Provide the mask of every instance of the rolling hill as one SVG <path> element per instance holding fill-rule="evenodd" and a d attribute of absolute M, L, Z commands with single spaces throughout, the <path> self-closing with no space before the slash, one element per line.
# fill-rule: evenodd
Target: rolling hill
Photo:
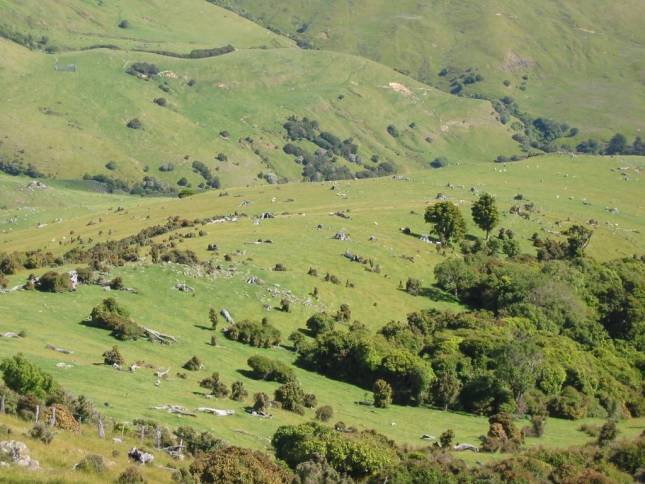
<path fill-rule="evenodd" d="M 454 98 L 371 61 L 342 53 L 306 51 L 293 47 L 293 43 L 211 4 L 190 2 L 170 8 L 181 10 L 182 15 L 172 15 L 174 30 L 162 15 L 140 27 L 147 13 L 163 9 L 145 1 L 140 9 L 118 8 L 114 4 L 90 7 L 86 2 L 67 1 L 61 9 L 45 1 L 34 11 L 11 5 L 0 6 L 13 27 L 36 38 L 45 34 L 56 47 L 50 54 L 37 47 L 30 50 L 10 40 L 0 40 L 1 60 L 0 81 L 6 94 L 0 122 L 3 138 L 0 151 L 8 162 L 31 164 L 48 176 L 67 179 L 100 174 L 134 182 L 147 175 L 173 186 L 182 176 L 195 186 L 202 180 L 191 168 L 195 160 L 201 161 L 222 179 L 224 186 L 241 185 L 261 181 L 261 172 L 298 181 L 303 168 L 282 151 L 286 134 L 282 126 L 290 116 L 314 118 L 322 129 L 342 139 L 352 138 L 367 166 L 371 157 L 394 163 L 401 173 L 425 166 L 436 157 L 447 157 L 451 162 L 490 161 L 501 153 L 517 152 L 510 128 L 501 125 L 487 102 Z M 205 58 L 176 58 L 192 50 L 220 47 L 232 44 L 236 51 Z M 126 73 L 138 63 L 153 64 L 161 72 L 152 79 Z M 122 30 L 115 25 L 127 15 L 132 26 Z M 386 133 L 391 124 L 401 133 L 396 139 Z M 142 129 L 131 129 L 126 126 L 133 119 L 139 120 Z M 167 42 L 149 43 L 150 31 Z M 160 173 L 159 166 L 171 164 L 177 169 Z M 210 34 L 200 35 L 206 18 Z M 353 166 L 341 157 L 338 165 Z M 196 26 L 190 33 L 185 30 L 187 24 Z M 305 149 L 318 149 L 311 143 Z M 35 22 L 37 16 L 48 21 Z"/>
<path fill-rule="evenodd" d="M 283 32 L 308 47 L 358 54 L 397 69 L 419 80 L 449 90 L 448 80 L 467 73 L 480 74 L 484 79 L 464 86 L 463 93 L 495 97 L 510 96 L 516 99 L 521 107 L 535 116 L 551 117 L 579 127 L 584 135 L 610 136 L 617 131 L 631 136 L 641 133 L 645 127 L 645 101 L 643 85 L 645 81 L 645 35 L 641 24 L 645 6 L 638 0 L 615 2 L 604 0 L 562 2 L 554 0 L 527 3 L 520 0 L 499 0 L 483 2 L 415 1 L 283 0 L 217 0 L 212 2 L 227 7 L 277 31 Z"/>
<path fill-rule="evenodd" d="M 149 482 L 361 483 L 408 482 L 628 482 L 640 478 L 645 420 L 642 373 L 645 344 L 645 206 L 642 197 L 645 143 L 632 141 L 644 127 L 642 3 L 637 2 L 492 0 L 487 2 L 299 0 L 45 0 L 0 2 L 0 482 L 139 482 L 138 473 Z M 21 467 L 14 442 L 24 442 L 40 465 Z M 618 130 L 629 136 L 581 149 L 576 144 L 593 136 L 605 141 Z M 155 461 L 136 466 L 132 446 L 154 454 Z"/>

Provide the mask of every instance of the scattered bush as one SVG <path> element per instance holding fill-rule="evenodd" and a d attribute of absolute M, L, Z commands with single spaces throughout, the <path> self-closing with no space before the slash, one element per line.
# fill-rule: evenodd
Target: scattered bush
<path fill-rule="evenodd" d="M 455 435 L 454 431 L 452 429 L 448 429 L 441 434 L 439 438 L 439 441 L 441 445 L 441 447 L 446 448 L 450 448 L 454 439 Z"/>
<path fill-rule="evenodd" d="M 294 380 L 290 380 L 285 384 L 276 389 L 275 394 L 275 400 L 281 403 L 283 409 L 288 410 L 303 415 L 304 411 L 303 405 L 305 396 L 304 392 L 298 383 Z"/>
<path fill-rule="evenodd" d="M 117 484 L 137 484 L 146 482 L 143 477 L 139 469 L 135 467 L 131 466 L 123 471 L 119 476 L 117 480 Z"/>
<path fill-rule="evenodd" d="M 131 319 L 128 311 L 124 307 L 120 306 L 114 298 L 107 298 L 93 309 L 90 315 L 90 320 L 92 325 L 105 329 L 111 330 L 111 334 L 118 339 L 123 340 L 135 340 L 143 335 L 143 329 Z"/>
<path fill-rule="evenodd" d="M 29 436 L 34 439 L 38 440 L 45 444 L 49 444 L 53 441 L 55 434 L 50 430 L 48 426 L 42 423 L 36 423 L 29 432 Z"/>
<path fill-rule="evenodd" d="M 112 347 L 112 349 L 107 351 L 103 353 L 104 364 L 112 366 L 112 365 L 116 365 L 121 366 L 125 364 L 125 360 L 121 354 L 118 347 L 116 345 Z"/>
<path fill-rule="evenodd" d="M 237 323 L 229 327 L 225 330 L 225 335 L 230 339 L 257 347 L 266 348 L 280 344 L 281 338 L 281 334 L 278 329 L 267 323 L 259 323 L 245 320 Z"/>
<path fill-rule="evenodd" d="M 306 326 L 313 336 L 316 336 L 320 334 L 325 332 L 335 330 L 336 319 L 326 313 L 322 312 L 323 313 L 317 313 L 310 317 L 306 322 Z"/>
<path fill-rule="evenodd" d="M 332 418 L 334 414 L 333 409 L 332 407 L 328 405 L 324 405 L 324 406 L 319 407 L 316 411 L 315 415 L 317 419 L 323 422 L 327 422 L 328 421 Z"/>
<path fill-rule="evenodd" d="M 239 381 L 235 381 L 231 387 L 231 399 L 237 401 L 241 401 L 245 400 L 248 395 L 248 392 L 244 386 L 243 382 Z"/>
<path fill-rule="evenodd" d="M 220 376 L 218 372 L 214 372 L 211 376 L 204 379 L 200 381 L 200 387 L 209 389 L 214 397 L 219 398 L 223 398 L 229 395 L 229 390 L 227 386 L 221 381 Z"/>
<path fill-rule="evenodd" d="M 42 292 L 60 293 L 70 291 L 72 288 L 71 282 L 69 274 L 65 273 L 60 274 L 54 271 L 50 271 L 42 275 L 35 284 L 36 289 Z"/>
<path fill-rule="evenodd" d="M 196 356 L 192 356 L 182 367 L 183 368 L 190 371 L 198 371 L 202 369 L 203 365 L 200 359 Z"/>
<path fill-rule="evenodd" d="M 128 128 L 137 130 L 143 128 L 143 124 L 138 118 L 134 118 L 129 121 L 126 125 Z"/>
<path fill-rule="evenodd" d="M 392 387 L 384 380 L 380 379 L 375 381 L 373 388 L 374 406 L 378 408 L 387 408 L 391 404 L 392 400 Z"/>
<path fill-rule="evenodd" d="M 97 474 L 100 474 L 104 472 L 106 468 L 104 460 L 102 456 L 94 454 L 88 454 L 76 465 L 75 469 L 80 471 Z"/>

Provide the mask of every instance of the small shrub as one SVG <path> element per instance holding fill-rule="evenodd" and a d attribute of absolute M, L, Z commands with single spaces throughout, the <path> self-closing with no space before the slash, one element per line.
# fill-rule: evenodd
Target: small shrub
<path fill-rule="evenodd" d="M 77 470 L 90 473 L 100 474 L 104 472 L 106 468 L 103 457 L 99 455 L 93 454 L 89 454 L 82 459 L 76 466 Z"/>
<path fill-rule="evenodd" d="M 122 278 L 119 276 L 117 276 L 110 281 L 109 286 L 112 290 L 123 290 L 124 286 Z"/>
<path fill-rule="evenodd" d="M 374 382 L 373 389 L 374 406 L 378 408 L 387 408 L 391 404 L 393 391 L 391 386 L 385 380 L 379 379 Z"/>
<path fill-rule="evenodd" d="M 387 131 L 392 137 L 397 138 L 400 136 L 400 133 L 395 125 L 391 124 L 387 126 Z"/>
<path fill-rule="evenodd" d="M 270 397 L 265 393 L 260 392 L 254 395 L 254 401 L 253 410 L 259 413 L 267 413 L 269 409 L 270 405 Z"/>
<path fill-rule="evenodd" d="M 417 279 L 409 278 L 408 278 L 406 282 L 405 291 L 409 294 L 414 296 L 418 296 L 421 292 L 421 281 Z"/>
<path fill-rule="evenodd" d="M 350 321 L 351 319 L 351 310 L 348 304 L 342 303 L 344 304 L 341 304 L 337 313 L 335 317 L 336 321 L 340 322 L 344 322 L 346 323 Z"/>
<path fill-rule="evenodd" d="M 170 172 L 174 170 L 175 168 L 174 164 L 170 163 L 164 163 L 159 166 L 159 171 L 164 172 Z"/>
<path fill-rule="evenodd" d="M 113 161 L 109 161 L 105 166 L 105 168 L 111 171 L 113 171 L 117 169 L 118 168 L 117 164 Z"/>
<path fill-rule="evenodd" d="M 277 263 L 274 267 L 273 270 L 275 271 L 282 272 L 287 270 L 285 265 L 281 263 Z"/>
<path fill-rule="evenodd" d="M 281 334 L 278 329 L 267 323 L 260 323 L 244 320 L 227 328 L 225 332 L 227 338 L 253 346 L 266 348 L 280 344 L 281 338 Z"/>
<path fill-rule="evenodd" d="M 162 97 L 157 97 L 159 98 L 155 98 L 153 102 L 156 104 L 161 107 L 165 107 L 167 106 L 167 102 L 166 98 Z"/>
<path fill-rule="evenodd" d="M 185 369 L 191 371 L 199 371 L 203 366 L 201 360 L 196 356 L 192 356 L 182 367 Z"/>
<path fill-rule="evenodd" d="M 291 380 L 295 379 L 295 375 L 291 367 L 284 363 L 278 360 L 274 360 L 261 355 L 254 355 L 248 359 L 247 364 L 253 369 L 253 377 L 269 381 L 275 381 L 281 383 L 286 383 Z"/>
<path fill-rule="evenodd" d="M 605 447 L 616 438 L 618 432 L 615 420 L 608 420 L 601 428 L 598 437 L 598 445 L 601 447 Z"/>
<path fill-rule="evenodd" d="M 454 430 L 450 429 L 445 430 L 440 436 L 439 441 L 441 445 L 441 447 L 448 448 L 451 446 L 455 436 Z"/>
<path fill-rule="evenodd" d="M 218 372 L 214 372 L 211 376 L 204 379 L 200 381 L 200 387 L 209 389 L 212 395 L 217 398 L 221 398 L 225 397 L 229 395 L 229 390 L 227 386 L 221 381 L 220 376 Z"/>
<path fill-rule="evenodd" d="M 107 351 L 103 353 L 104 364 L 111 366 L 115 364 L 121 366 L 125 364 L 125 360 L 121 354 L 118 347 L 116 345 L 112 347 L 112 349 Z"/>
<path fill-rule="evenodd" d="M 307 408 L 313 408 L 316 406 L 317 402 L 317 398 L 315 394 L 305 394 L 303 400 L 303 405 Z"/>
<path fill-rule="evenodd" d="M 54 433 L 49 429 L 49 427 L 42 423 L 36 423 L 29 432 L 29 436 L 34 439 L 38 440 L 45 444 L 49 444 L 53 441 L 54 437 Z"/>
<path fill-rule="evenodd" d="M 126 19 L 119 21 L 118 27 L 122 29 L 126 29 L 129 28 L 129 24 L 128 20 L 124 20 Z"/>
<path fill-rule="evenodd" d="M 228 156 L 223 153 L 219 153 L 216 157 L 217 160 L 221 162 L 225 162 L 228 161 Z"/>
<path fill-rule="evenodd" d="M 438 157 L 433 160 L 430 164 L 431 167 L 437 169 L 445 167 L 448 163 L 446 158 L 442 157 Z"/>
<path fill-rule="evenodd" d="M 282 408 L 303 415 L 305 410 L 302 407 L 305 395 L 304 392 L 297 381 L 292 380 L 275 390 L 275 400 L 282 404 Z"/>
<path fill-rule="evenodd" d="M 315 413 L 316 419 L 321 420 L 319 421 L 325 422 L 329 421 L 333 416 L 333 409 L 330 405 L 326 405 L 318 408 Z"/>
<path fill-rule="evenodd" d="M 117 480 L 117 484 L 133 484 L 146 483 L 140 471 L 135 466 L 130 466 L 123 471 L 119 476 Z"/>
<path fill-rule="evenodd" d="M 231 399 L 237 401 L 241 401 L 245 400 L 248 395 L 248 392 L 244 386 L 243 382 L 239 381 L 235 381 L 231 387 Z"/>
<path fill-rule="evenodd" d="M 50 271 L 42 275 L 37 282 L 35 286 L 36 289 L 42 292 L 62 293 L 71 290 L 71 281 L 69 275 L 65 273 L 60 274 L 54 271 Z"/>
<path fill-rule="evenodd" d="M 143 128 L 143 124 L 138 118 L 134 118 L 129 121 L 126 125 L 128 128 L 137 130 Z"/>

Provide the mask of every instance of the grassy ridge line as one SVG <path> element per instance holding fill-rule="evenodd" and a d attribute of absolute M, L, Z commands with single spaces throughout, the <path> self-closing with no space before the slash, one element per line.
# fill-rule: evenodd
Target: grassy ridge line
<path fill-rule="evenodd" d="M 172 185 L 183 175 L 195 185 L 202 181 L 191 169 L 192 160 L 204 161 L 226 186 L 258 183 L 257 172 L 274 172 L 298 181 L 301 167 L 280 150 L 284 142 L 282 125 L 289 115 L 308 116 L 320 121 L 322 128 L 344 137 L 353 137 L 361 144 L 360 154 L 366 161 L 375 153 L 406 171 L 423 166 L 440 154 L 454 160 L 487 161 L 516 149 L 508 130 L 495 120 L 487 102 L 454 98 L 429 88 L 376 63 L 352 56 L 295 49 L 242 50 L 224 56 L 198 60 L 173 59 L 149 54 L 107 50 L 60 54 L 56 62 L 77 65 L 77 73 L 55 72 L 52 56 L 34 53 L 0 40 L 0 50 L 7 51 L 0 79 L 7 87 L 7 101 L 0 120 L 0 127 L 6 137 L 0 150 L 9 159 L 16 156 L 57 177 L 70 178 L 99 173 L 140 181 L 145 165 L 151 169 L 148 174 Z M 157 87 L 161 80 L 146 82 L 123 73 L 128 64 L 143 61 L 152 62 L 169 73 L 165 80 L 172 91 L 166 94 Z M 390 123 L 398 126 L 403 135 L 396 140 L 385 132 Z M 127 129 L 125 124 L 136 116 L 143 124 L 143 130 Z M 160 173 L 156 168 L 171 161 L 177 167 L 173 173 Z M 163 108 L 153 103 L 156 97 L 166 97 L 169 107 Z M 118 170 L 110 172 L 103 166 L 109 161 L 115 161 Z M 229 162 L 218 162 L 214 158 L 220 152 L 227 154 Z M 229 141 L 217 136 L 222 129 L 231 132 Z M 396 92 L 389 83 L 404 86 L 410 91 Z M 250 136 L 254 145 L 237 141 Z M 197 82 L 192 88 L 186 84 L 191 78 Z M 406 128 L 413 122 L 418 128 Z"/>
<path fill-rule="evenodd" d="M 111 239 L 123 238 L 149 225 L 163 222 L 167 216 L 180 215 L 192 219 L 239 211 L 254 215 L 268 209 L 278 215 L 278 223 L 300 227 L 308 233 L 317 223 L 331 224 L 327 230 L 344 230 L 357 231 L 366 238 L 372 235 L 399 240 L 398 227 L 409 225 L 417 234 L 429 231 L 418 214 L 440 191 L 456 201 L 474 199 L 469 187 L 495 194 L 504 213 L 517 202 L 513 198 L 519 192 L 539 210 L 529 221 L 505 213 L 501 224 L 512 229 L 525 239 L 542 230 L 559 230 L 554 222 L 570 220 L 585 223 L 592 219 L 599 221 L 589 248 L 591 255 L 603 260 L 642 252 L 643 215 L 645 211 L 641 198 L 643 158 L 634 157 L 578 157 L 547 156 L 509 164 L 475 164 L 410 174 L 411 182 L 387 179 L 340 182 L 336 191 L 330 191 L 328 183 L 229 189 L 229 197 L 218 197 L 215 192 L 181 200 L 155 200 L 126 197 L 119 199 L 104 195 L 88 194 L 83 200 L 84 208 L 100 201 L 101 206 L 95 213 L 86 213 L 80 205 L 75 215 L 73 201 L 84 192 L 51 191 L 33 193 L 34 200 L 29 202 L 39 209 L 50 198 L 68 204 L 69 215 L 59 224 L 52 224 L 54 218 L 26 216 L 23 211 L 6 213 L 5 220 L 17 214 L 24 218 L 24 230 L 2 234 L 0 242 L 6 251 L 45 248 L 60 254 L 70 246 L 59 246 L 58 241 L 72 229 L 84 238 L 92 237 L 97 241 L 106 239 L 108 229 L 112 229 Z M 254 225 L 247 222 L 213 227 L 213 234 L 242 230 L 253 241 Z M 21 184 L 10 177 L 3 177 L 12 188 L 5 192 L 9 198 L 22 196 Z M 329 216 L 330 212 L 350 208 L 360 223 Z M 206 257 L 203 238 L 185 241 Z M 407 249 L 412 253 L 421 247 L 409 236 Z M 628 167 L 629 182 L 617 171 L 621 167 Z M 118 213 L 105 210 L 122 205 L 128 210 Z M 235 244 L 224 241 L 223 250 L 234 250 Z M 240 207 L 241 200 L 252 201 L 248 207 Z M 39 222 L 51 224 L 41 229 L 34 227 Z M 607 208 L 618 208 L 618 213 L 610 213 Z M 477 233 L 473 223 L 469 229 Z M 346 199 L 336 195 L 345 193 Z M 449 183 L 458 188 L 447 188 Z M 99 215 L 104 220 L 97 224 Z"/>
<path fill-rule="evenodd" d="M 34 3 L 22 4 L 7 0 L 0 0 L 1 25 L 36 38 L 46 36 L 49 40 L 46 45 L 62 48 L 80 49 L 99 44 L 114 44 L 125 49 L 135 48 L 177 50 L 181 51 L 199 48 L 210 48 L 231 43 L 237 48 L 272 47 L 285 47 L 295 45 L 290 40 L 261 28 L 249 21 L 202 0 L 182 0 L 170 3 L 160 0 L 138 1 L 117 0 L 100 4 L 78 0 L 45 0 Z M 118 28 L 122 20 L 128 20 L 128 28 Z"/>
<path fill-rule="evenodd" d="M 607 230 L 604 221 L 642 230 L 643 208 L 639 200 L 641 177 L 634 175 L 629 183 L 611 169 L 619 166 L 642 167 L 643 159 L 579 157 L 574 159 L 553 156 L 505 166 L 480 164 L 411 174 L 410 181 L 383 179 L 338 183 L 335 191 L 327 184 L 303 184 L 231 189 L 227 198 L 212 193 L 181 200 L 144 200 L 127 197 L 132 203 L 122 212 L 100 212 L 103 222 L 87 225 L 95 216 L 80 213 L 60 224 L 2 234 L 0 244 L 5 250 L 45 247 L 62 252 L 71 246 L 57 243 L 73 229 L 84 238 L 107 239 L 97 231 L 113 228 L 112 238 L 121 238 L 178 213 L 190 219 L 241 210 L 253 215 L 272 210 L 278 217 L 255 226 L 246 218 L 237 223 L 206 226 L 207 236 L 184 240 L 178 247 L 195 250 L 203 258 L 210 258 L 205 246 L 213 241 L 221 247 L 216 260 L 240 250 L 232 262 L 239 269 L 234 277 L 201 278 L 179 266 L 132 266 L 115 270 L 129 286 L 137 288 L 140 294 L 115 293 L 139 323 L 176 335 L 180 343 L 164 349 L 144 341 L 119 343 L 127 361 L 143 360 L 159 367 L 171 367 L 173 375 L 187 359 L 196 354 L 205 361 L 206 370 L 182 380 L 173 377 L 156 389 L 151 369 L 126 374 L 98 364 L 101 353 L 116 342 L 106 332 L 79 324 L 107 293 L 97 287 L 84 287 L 74 294 L 11 293 L 0 297 L 0 332 L 26 330 L 28 336 L 20 341 L 0 339 L 0 356 L 8 356 L 22 350 L 73 392 L 87 394 L 98 404 L 108 401 L 107 414 L 124 421 L 143 415 L 173 426 L 188 423 L 214 430 L 221 437 L 245 446 L 264 448 L 277 425 L 307 420 L 288 412 L 276 411 L 272 421 L 258 421 L 243 414 L 243 405 L 225 399 L 205 400 L 197 394 L 199 379 L 216 370 L 227 384 L 241 378 L 249 390 L 272 392 L 277 384 L 250 380 L 242 372 L 250 355 L 260 353 L 292 364 L 293 353 L 276 349 L 258 350 L 227 340 L 218 333 L 218 348 L 209 347 L 211 332 L 204 329 L 209 307 L 227 307 L 236 319 L 269 317 L 285 336 L 302 325 L 315 308 L 294 303 L 291 314 L 261 309 L 263 304 L 279 305 L 280 296 L 272 297 L 267 288 L 290 289 L 300 301 L 315 287 L 319 287 L 322 305 L 333 311 L 343 302 L 351 304 L 352 316 L 375 330 L 390 319 L 402 319 L 409 311 L 429 307 L 460 309 L 454 302 L 414 297 L 397 290 L 398 281 L 415 276 L 428 288 L 433 282 L 432 268 L 442 259 L 431 247 L 399 232 L 401 225 L 423 234 L 428 229 L 421 219 L 422 210 L 440 190 L 456 201 L 463 200 L 462 209 L 467 216 L 471 185 L 494 192 L 504 213 L 513 202 L 513 196 L 520 191 L 541 211 L 530 221 L 503 215 L 501 225 L 513 229 L 524 244 L 532 232 L 554 227 L 555 220 L 598 218 L 600 224 L 588 250 L 601 259 L 643 251 L 643 240 L 635 233 Z M 421 433 L 436 434 L 453 427 L 458 441 L 475 443 L 487 427 L 486 419 L 463 414 L 397 406 L 383 412 L 352 403 L 364 398 L 365 390 L 296 368 L 305 389 L 317 393 L 320 403 L 333 405 L 337 420 L 379 430 L 400 442 L 418 445 Z M 582 423 L 550 419 L 543 439 L 529 439 L 530 445 L 565 446 L 587 442 L 587 435 L 574 431 Z M 236 409 L 235 418 L 217 419 L 203 415 L 189 421 L 149 408 L 162 403 L 182 404 L 191 409 L 203 405 Z M 361 264 L 349 262 L 341 255 L 346 249 L 382 264 L 382 275 L 368 273 Z M 323 282 L 320 277 L 327 271 L 357 284 L 354 289 Z M 626 435 L 638 434 L 641 419 L 621 423 Z M 44 348 L 47 343 L 75 350 L 75 355 L 63 356 Z M 185 282 L 196 289 L 194 297 L 173 289 L 176 282 Z M 339 230 L 350 232 L 351 240 L 345 243 L 330 239 Z M 261 287 L 245 283 L 250 273 L 267 283 Z M 349 208 L 350 221 L 328 214 Z M 9 278 L 11 287 L 25 280 L 26 272 Z M 622 210 L 613 216 L 603 208 L 613 202 Z M 288 266 L 285 273 L 270 270 L 278 261 Z M 60 360 L 76 366 L 66 371 L 55 367 Z M 310 265 L 319 269 L 319 278 L 305 275 Z M 252 244 L 258 239 L 272 239 L 273 244 Z M 415 264 L 402 259 L 401 255 L 415 255 Z M 587 196 L 592 205 L 582 205 L 581 197 Z M 100 204 L 111 197 L 97 194 Z M 447 183 L 465 187 L 449 189 Z M 241 209 L 243 199 L 252 203 Z M 470 223 L 471 233 L 479 233 Z"/>

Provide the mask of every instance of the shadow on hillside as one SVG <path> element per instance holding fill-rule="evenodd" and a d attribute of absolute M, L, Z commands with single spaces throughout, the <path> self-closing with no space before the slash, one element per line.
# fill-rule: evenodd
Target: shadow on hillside
<path fill-rule="evenodd" d="M 79 322 L 79 326 L 80 325 L 91 328 L 100 329 L 106 331 L 110 331 L 107 329 L 103 326 L 102 325 L 92 321 L 92 320 L 87 319 Z"/>
<path fill-rule="evenodd" d="M 425 297 L 437 302 L 442 302 L 459 303 L 458 299 L 457 299 L 452 295 L 434 286 L 422 288 L 420 296 Z"/>
<path fill-rule="evenodd" d="M 237 369 L 236 372 L 245 377 L 252 380 L 257 380 L 255 381 L 261 380 L 261 378 L 257 378 L 252 370 L 242 369 Z"/>
<path fill-rule="evenodd" d="M 194 324 L 193 326 L 199 329 L 212 331 L 212 329 L 214 328 L 203 325 L 198 324 Z"/>
<path fill-rule="evenodd" d="M 421 288 L 417 297 L 424 297 L 436 302 L 442 302 L 459 303 L 458 299 L 446 292 L 434 286 Z M 404 288 L 399 288 L 398 290 L 404 293 L 409 294 Z"/>

